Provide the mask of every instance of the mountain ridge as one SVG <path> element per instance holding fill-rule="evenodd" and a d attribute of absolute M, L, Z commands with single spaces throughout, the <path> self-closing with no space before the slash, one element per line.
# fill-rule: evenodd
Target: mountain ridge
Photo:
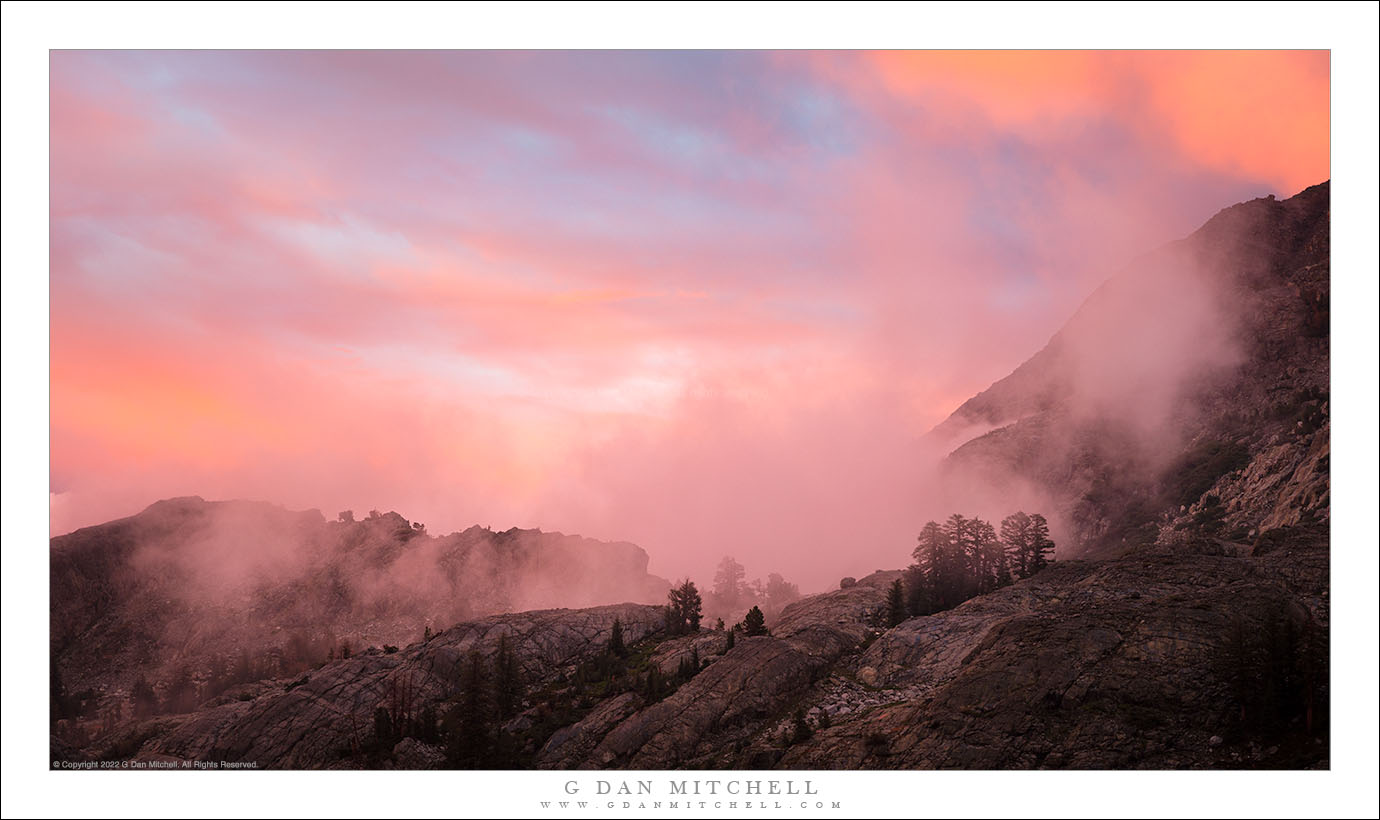
<path fill-rule="evenodd" d="M 1243 449 L 1251 459 L 1298 433 L 1300 420 L 1318 443 L 1315 459 L 1327 455 L 1329 370 L 1328 307 L 1330 184 L 1324 181 L 1286 200 L 1262 197 L 1222 209 L 1194 233 L 1144 255 L 1098 287 L 1044 347 L 1003 378 L 966 401 L 926 436 L 927 444 L 944 455 L 945 480 L 962 484 L 961 494 L 1032 492 L 1053 512 L 1065 556 L 1104 555 L 1152 540 L 1160 525 L 1217 488 L 1219 501 L 1230 506 L 1241 494 L 1209 485 L 1185 501 L 1167 484 L 1194 448 L 1212 440 Z M 1230 524 L 1248 533 L 1269 519 L 1297 523 L 1301 517 L 1259 510 L 1227 516 Z M 1326 514 L 1316 485 L 1302 490 L 1305 514 Z"/>

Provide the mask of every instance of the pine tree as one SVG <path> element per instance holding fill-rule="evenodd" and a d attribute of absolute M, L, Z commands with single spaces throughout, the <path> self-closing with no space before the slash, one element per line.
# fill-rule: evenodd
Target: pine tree
<path fill-rule="evenodd" d="M 932 614 L 934 610 L 931 603 L 931 597 L 928 580 L 922 568 L 917 564 L 912 564 L 907 570 L 905 575 L 906 605 L 908 614 L 913 617 Z"/>
<path fill-rule="evenodd" d="M 1031 518 L 1021 510 L 1004 518 L 1001 524 L 1001 541 L 1008 557 L 1012 573 L 1017 580 L 1026 578 L 1031 574 L 1030 559 L 1030 550 L 1031 536 L 1030 532 Z"/>
<path fill-rule="evenodd" d="M 1045 567 L 1051 561 L 1055 546 L 1054 542 L 1049 538 L 1049 527 L 1045 518 L 1039 514 L 1030 515 L 1031 524 L 1030 571 L 1032 575 Z"/>
<path fill-rule="evenodd" d="M 494 662 L 494 683 L 495 703 L 500 721 L 514 716 L 518 712 L 524 693 L 521 671 L 516 655 L 511 649 L 506 635 L 501 635 L 499 641 Z"/>
<path fill-rule="evenodd" d="M 687 579 L 683 587 L 684 613 L 688 628 L 690 632 L 699 632 L 702 618 L 702 598 L 694 583 Z"/>
<path fill-rule="evenodd" d="M 723 652 L 726 653 L 735 647 L 735 640 L 736 626 L 734 629 L 729 629 L 726 642 Z"/>
<path fill-rule="evenodd" d="M 779 573 L 770 573 L 765 587 L 767 604 L 772 611 L 779 612 L 787 605 L 800 597 L 798 585 L 788 582 Z"/>
<path fill-rule="evenodd" d="M 1006 564 L 1004 552 L 995 530 L 990 523 L 975 517 L 969 523 L 969 535 L 973 558 L 971 566 L 973 577 L 970 587 L 975 594 L 987 594 L 1002 585 L 1001 579 L 1005 576 L 1009 579 L 1009 573 L 1004 568 Z"/>
<path fill-rule="evenodd" d="M 612 627 L 611 636 L 609 644 L 609 651 L 617 657 L 625 657 L 627 654 L 621 622 L 620 618 L 615 618 Z"/>
<path fill-rule="evenodd" d="M 954 514 L 941 526 L 932 522 L 927 523 L 921 534 L 918 560 L 926 569 L 933 598 L 932 602 L 936 610 L 950 609 L 967 598 L 967 560 L 966 543 L 968 539 L 968 521 L 958 514 Z"/>
<path fill-rule="evenodd" d="M 895 627 L 907 619 L 907 610 L 903 585 L 901 579 L 897 578 L 890 587 L 888 595 L 886 616 L 888 628 Z"/>
<path fill-rule="evenodd" d="M 643 688 L 643 694 L 650 703 L 659 700 L 664 696 L 667 688 L 658 665 L 653 662 L 648 669 Z"/>
<path fill-rule="evenodd" d="M 667 617 L 667 633 L 673 635 L 677 635 L 699 631 L 702 614 L 702 599 L 693 581 L 685 579 L 682 583 L 672 588 L 668 594 Z"/>
<path fill-rule="evenodd" d="M 491 743 L 491 700 L 488 673 L 484 660 L 478 651 L 472 650 L 465 661 L 462 673 L 460 692 L 454 705 L 446 718 L 447 728 L 447 755 L 450 763 L 460 768 L 480 768 Z"/>
<path fill-rule="evenodd" d="M 754 605 L 747 613 L 743 621 L 745 634 L 749 637 L 760 636 L 770 634 L 765 625 L 765 618 L 764 614 L 758 606 Z"/>
<path fill-rule="evenodd" d="M 741 598 L 744 587 L 745 568 L 732 557 L 726 555 L 718 565 L 714 580 L 713 595 L 718 607 L 730 609 L 736 609 Z"/>

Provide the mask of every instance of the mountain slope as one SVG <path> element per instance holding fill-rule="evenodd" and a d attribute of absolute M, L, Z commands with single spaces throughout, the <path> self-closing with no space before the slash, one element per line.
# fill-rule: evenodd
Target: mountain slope
<path fill-rule="evenodd" d="M 625 601 L 661 602 L 670 584 L 647 573 L 648 557 L 640 547 L 531 530 L 492 531 L 478 527 L 436 538 L 395 512 L 326 522 L 318 511 L 293 512 L 258 502 L 206 502 L 196 497 L 160 501 L 137 515 L 51 539 L 50 568 L 52 662 L 65 716 L 100 721 L 112 709 L 127 716 L 134 708 L 132 691 L 142 677 L 166 709 L 184 709 L 237 683 L 293 675 L 350 649 L 407 644 L 474 616 L 552 606 L 587 606 Z"/>
<path fill-rule="evenodd" d="M 1043 349 L 1008 376 L 966 402 L 928 435 L 929 442 L 945 453 L 945 482 L 956 499 L 977 497 L 1028 498 L 1053 513 L 1062 557 L 1117 554 L 1153 541 L 1167 523 L 1207 518 L 1243 538 L 1261 529 L 1327 518 L 1329 435 L 1329 185 L 1322 182 L 1287 200 L 1259 199 L 1224 209 L 1193 234 L 1143 257 L 1097 290 Z"/>

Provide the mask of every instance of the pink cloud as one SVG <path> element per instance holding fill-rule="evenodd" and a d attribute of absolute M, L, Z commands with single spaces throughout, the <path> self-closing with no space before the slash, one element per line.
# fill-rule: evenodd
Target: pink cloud
<path fill-rule="evenodd" d="M 816 586 L 905 559 L 924 483 L 914 442 L 929 426 L 1040 347 L 1098 281 L 1139 253 L 1189 231 L 1219 207 L 1326 171 L 1326 64 L 1315 55 L 1028 55 L 404 53 L 54 53 L 52 60 L 52 428 L 54 533 L 128 513 L 162 496 L 259 497 L 299 507 L 396 509 L 437 531 L 475 524 L 536 526 L 646 542 L 655 572 L 704 576 L 721 553 Z M 1215 131 L 1212 102 L 1251 76 L 1267 77 L 1301 111 L 1300 122 L 1271 131 L 1260 149 L 1229 151 L 1269 103 L 1259 87 L 1238 94 Z"/>

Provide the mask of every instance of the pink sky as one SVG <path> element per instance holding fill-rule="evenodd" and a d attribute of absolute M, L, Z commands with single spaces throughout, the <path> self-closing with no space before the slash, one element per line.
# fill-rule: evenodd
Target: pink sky
<path fill-rule="evenodd" d="M 440 533 L 473 525 L 537 527 L 638 542 L 652 554 L 652 572 L 709 579 L 720 555 L 735 554 L 753 577 L 777 570 L 809 590 L 906 560 L 923 520 L 921 434 L 1038 349 L 1097 284 L 1139 253 L 1188 233 L 1226 204 L 1271 193 L 1284 197 L 1330 176 L 1327 52 L 782 52 L 309 52 L 54 52 L 51 57 L 51 531 L 55 533 L 133 513 L 160 497 L 261 498 L 295 508 L 396 510 Z"/>

